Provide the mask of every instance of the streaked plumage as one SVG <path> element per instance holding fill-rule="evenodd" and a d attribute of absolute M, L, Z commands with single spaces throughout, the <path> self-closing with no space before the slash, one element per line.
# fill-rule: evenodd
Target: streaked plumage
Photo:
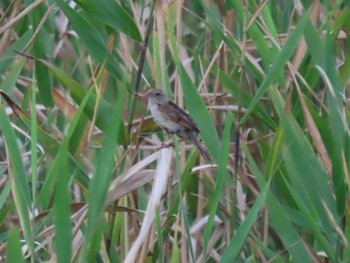
<path fill-rule="evenodd" d="M 153 118 L 156 123 L 169 134 L 176 134 L 179 138 L 183 139 L 187 139 L 194 143 L 199 150 L 202 155 L 205 159 L 210 160 L 210 157 L 207 151 L 198 140 L 197 136 L 200 132 L 192 118 L 182 109 L 174 103 L 168 99 L 162 90 L 156 89 L 151 89 L 145 94 L 148 98 L 148 104 Z"/>

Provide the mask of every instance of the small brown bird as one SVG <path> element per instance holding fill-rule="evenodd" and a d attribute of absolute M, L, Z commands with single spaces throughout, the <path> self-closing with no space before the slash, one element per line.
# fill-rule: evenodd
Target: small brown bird
<path fill-rule="evenodd" d="M 175 134 L 181 139 L 186 139 L 192 141 L 198 149 L 203 157 L 207 160 L 211 160 L 211 159 L 207 151 L 198 140 L 197 136 L 200 132 L 197 127 L 195 123 L 189 115 L 182 109 L 174 103 L 168 99 L 162 90 L 156 89 L 151 89 L 146 92 L 146 96 L 148 97 L 148 105 L 155 123 L 163 129 L 169 134 Z"/>

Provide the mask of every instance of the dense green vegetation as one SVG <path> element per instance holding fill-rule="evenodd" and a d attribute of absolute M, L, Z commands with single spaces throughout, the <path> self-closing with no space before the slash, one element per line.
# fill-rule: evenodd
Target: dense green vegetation
<path fill-rule="evenodd" d="M 348 1 L 340 0 L 307 1 L 303 0 L 173 1 L 77 0 L 68 2 L 63 0 L 1 0 L 0 5 L 0 190 L 0 261 L 11 262 L 350 262 L 349 185 L 350 154 L 349 101 L 350 57 L 349 53 L 350 5 Z M 154 124 L 146 107 L 146 99 L 136 95 L 150 86 L 162 89 L 180 105 L 186 108 L 197 124 L 204 144 L 212 156 L 213 163 L 206 162 L 192 145 L 167 136 Z M 161 147 L 163 143 L 174 142 L 174 147 Z"/>

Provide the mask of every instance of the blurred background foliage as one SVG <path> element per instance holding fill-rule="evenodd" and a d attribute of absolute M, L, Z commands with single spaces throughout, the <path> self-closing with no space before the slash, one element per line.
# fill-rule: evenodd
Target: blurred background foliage
<path fill-rule="evenodd" d="M 350 161 L 349 98 L 350 57 L 349 53 L 350 1 L 338 0 L 309 1 L 297 0 L 158 1 L 91 0 L 1 0 L 0 5 L 0 230 L 0 262 L 350 262 L 349 165 Z M 201 132 L 201 138 L 214 160 L 206 163 L 192 145 L 164 135 L 149 117 L 145 99 L 136 95 L 148 87 L 161 88 L 192 116 Z M 173 142 L 175 147 L 161 147 L 163 142 Z"/>

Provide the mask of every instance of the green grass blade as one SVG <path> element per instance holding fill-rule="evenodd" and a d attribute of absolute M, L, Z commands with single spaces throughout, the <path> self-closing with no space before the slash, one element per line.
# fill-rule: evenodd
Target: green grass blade
<path fill-rule="evenodd" d="M 8 196 L 9 195 L 11 190 L 11 186 L 9 182 L 4 185 L 2 190 L 0 194 L 0 211 L 6 203 Z"/>
<path fill-rule="evenodd" d="M 37 161 L 38 157 L 38 153 L 37 140 L 38 136 L 37 131 L 37 122 L 36 115 L 37 117 L 36 105 L 35 78 L 33 73 L 33 80 L 31 88 L 31 111 L 31 128 L 30 126 L 31 134 L 31 165 L 32 173 L 31 171 L 32 179 L 32 188 L 33 204 L 37 203 L 36 202 L 36 191 L 38 179 L 37 167 L 38 167 Z"/>
<path fill-rule="evenodd" d="M 71 260 L 72 232 L 71 234 L 72 224 L 70 220 L 70 199 L 68 190 L 69 188 L 69 177 L 68 162 L 70 154 L 69 153 L 69 144 L 72 138 L 81 118 L 83 115 L 84 109 L 92 93 L 91 89 L 82 102 L 78 111 L 77 112 L 61 145 L 50 174 L 55 174 L 54 186 L 54 203 L 55 231 L 55 235 L 56 239 L 55 246 L 58 262 L 68 262 Z M 41 191 L 41 197 L 49 199 L 49 196 L 47 192 Z"/>
<path fill-rule="evenodd" d="M 216 177 L 216 182 L 213 196 L 212 197 L 210 203 L 209 219 L 208 220 L 207 225 L 204 231 L 204 254 L 205 254 L 208 244 L 214 225 L 214 220 L 218 210 L 219 205 L 223 190 L 224 184 L 228 177 L 227 165 L 228 161 L 230 140 L 231 130 L 233 119 L 231 112 L 228 112 L 224 130 L 223 139 L 221 144 L 222 146 L 220 153 L 220 157 L 218 165 L 218 171 Z"/>
<path fill-rule="evenodd" d="M 267 183 L 262 190 L 259 196 L 256 200 L 254 205 L 248 214 L 244 221 L 237 230 L 226 249 L 223 254 L 220 260 L 220 263 L 226 263 L 235 262 L 241 251 L 250 233 L 254 223 L 255 222 L 259 212 L 263 206 L 265 202 L 270 185 L 271 184 Z"/>
<path fill-rule="evenodd" d="M 184 95 L 186 106 L 189 111 L 191 116 L 195 121 L 198 126 L 202 138 L 210 153 L 217 162 L 219 159 L 220 153 L 219 151 L 221 143 L 220 143 L 217 131 L 212 119 L 203 101 L 199 95 L 193 83 L 190 79 L 183 66 L 180 63 L 179 68 L 179 73 L 182 84 L 183 87 L 187 87 L 184 91 Z"/>
<path fill-rule="evenodd" d="M 271 227 L 273 227 L 278 234 L 283 243 L 285 247 L 289 252 L 295 262 L 299 262 L 300 260 L 303 262 L 313 262 L 308 252 L 303 243 L 301 238 L 298 234 L 293 225 L 285 213 L 281 213 L 283 210 L 277 199 L 270 190 L 266 199 L 266 204 L 268 209 L 271 222 Z M 267 184 L 260 170 L 257 166 L 246 145 L 242 145 L 243 149 L 247 156 L 248 161 L 251 165 L 252 171 L 257 180 L 260 189 L 264 189 Z"/>
<path fill-rule="evenodd" d="M 106 132 L 106 136 L 104 139 L 100 152 L 97 157 L 95 169 L 92 180 L 90 184 L 88 201 L 89 205 L 88 216 L 88 225 L 85 234 L 86 238 L 85 239 L 84 248 L 82 256 L 83 261 L 93 262 L 100 245 L 101 231 L 103 228 L 104 218 L 103 220 L 104 212 L 105 202 L 109 185 L 112 178 L 112 173 L 114 165 L 114 154 L 118 136 L 120 125 L 119 126 L 124 96 L 121 91 L 115 110 L 113 111 L 114 121 L 110 125 Z"/>
<path fill-rule="evenodd" d="M 84 117 L 83 113 L 87 104 L 89 100 L 92 95 L 92 90 L 90 90 L 82 101 L 80 106 L 69 128 L 68 132 L 59 148 L 58 152 L 44 182 L 38 197 L 38 202 L 46 209 L 51 198 L 51 195 L 54 190 L 56 184 L 60 173 L 61 160 L 65 155 L 65 150 L 66 144 L 70 145 L 71 141 L 74 137 L 77 126 L 80 124 L 80 120 Z M 79 182 L 84 189 L 87 189 L 89 181 L 90 181 L 82 171 L 78 165 L 73 157 L 69 154 L 69 172 L 72 176 L 76 174 L 77 181 Z"/>
<path fill-rule="evenodd" d="M 284 144 L 284 152 L 286 168 L 289 173 L 289 178 L 294 184 L 296 190 L 311 210 L 314 205 L 319 215 L 325 232 L 331 240 L 334 238 L 331 225 L 323 204 L 325 202 L 329 210 L 333 212 L 337 222 L 338 219 L 334 202 L 332 195 L 332 190 L 327 182 L 328 181 L 328 177 L 322 165 L 315 155 L 312 147 L 305 136 L 302 130 L 298 125 L 292 116 L 287 116 L 282 108 L 283 102 L 277 91 L 271 91 L 270 95 L 280 115 L 285 133 L 285 138 L 293 138 L 293 140 L 287 140 Z M 308 174 L 308 176 L 303 176 L 303 174 Z"/>
<path fill-rule="evenodd" d="M 17 137 L 13 129 L 6 113 L 5 112 L 2 106 L 0 109 L 0 126 L 2 130 L 7 146 L 10 155 L 10 159 L 12 163 L 12 168 L 14 173 L 13 178 L 16 185 L 15 187 L 23 198 L 21 201 L 23 201 L 23 205 L 30 208 L 31 200 L 30 189 L 27 183 L 25 171 L 23 161 L 17 142 Z"/>
<path fill-rule="evenodd" d="M 248 32 L 247 32 L 252 39 L 262 60 L 262 64 L 264 65 L 265 71 L 269 72 L 270 65 L 272 64 L 273 60 L 274 57 L 272 48 L 270 46 L 266 40 L 265 36 L 260 28 L 256 22 L 255 22 L 248 28 Z M 243 26 L 243 19 L 248 19 L 243 16 L 248 16 L 247 12 L 248 12 L 242 4 L 242 3 L 238 1 L 234 1 L 234 5 L 241 23 Z"/>
<path fill-rule="evenodd" d="M 269 179 L 273 177 L 278 169 L 281 159 L 282 148 L 283 146 L 285 134 L 284 129 L 280 126 L 279 126 L 276 131 L 275 137 L 272 144 L 271 150 L 269 151 L 269 155 L 267 161 L 267 165 L 265 174 L 265 178 Z"/>
<path fill-rule="evenodd" d="M 69 183 L 68 168 L 68 157 L 69 153 L 68 148 L 68 139 L 66 139 L 62 145 L 59 153 L 57 159 L 57 171 L 56 169 L 57 177 L 55 187 L 54 201 L 54 205 L 53 209 L 55 222 L 55 249 L 57 257 L 57 262 L 71 262 L 72 235 L 72 223 L 70 219 L 70 205 L 69 188 L 68 181 Z"/>
<path fill-rule="evenodd" d="M 20 239 L 19 232 L 17 227 L 15 227 L 10 230 L 7 242 L 6 262 L 10 262 L 23 263 L 25 262 L 22 255 L 21 244 Z"/>
<path fill-rule="evenodd" d="M 310 212 L 309 208 L 304 205 L 304 203 L 294 189 L 288 182 L 286 179 L 285 182 L 294 200 L 297 204 L 302 213 L 306 218 L 306 219 L 309 224 L 309 226 L 315 235 L 315 239 L 319 242 L 320 246 L 327 254 L 329 258 L 333 261 L 335 256 L 333 248 L 330 245 L 327 239 L 323 234 L 322 228 L 319 227 L 319 220 L 315 214 L 316 213 L 310 213 Z"/>
<path fill-rule="evenodd" d="M 15 203 L 11 202 L 9 204 L 5 206 L 1 206 L 0 213 L 0 224 L 4 224 L 6 222 L 5 219 L 11 215 L 12 210 L 14 206 L 14 204 Z M 1 194 L 0 198 L 2 199 L 4 197 L 8 197 L 11 189 L 10 184 L 7 184 L 5 190 L 4 189 L 4 194 Z"/>
<path fill-rule="evenodd" d="M 330 33 L 327 34 L 324 39 L 320 39 L 316 30 L 310 21 L 306 27 L 305 39 L 309 49 L 308 49 L 327 87 L 327 103 L 329 110 L 329 126 L 332 133 L 332 151 L 330 155 L 332 159 L 332 169 L 333 181 L 335 188 L 335 192 L 337 199 L 337 207 L 339 215 L 343 215 L 345 211 L 346 187 L 343 176 L 344 172 L 343 155 L 344 151 L 345 129 L 349 134 L 348 124 L 344 123 L 343 114 L 343 99 L 342 95 L 343 91 L 343 85 L 337 72 L 336 65 L 336 58 L 331 51 L 334 48 L 332 43 Z"/>
<path fill-rule="evenodd" d="M 60 144 L 59 139 L 54 137 L 44 129 L 41 126 L 37 125 L 36 129 L 38 141 L 42 144 L 45 153 L 49 156 L 54 158 L 57 154 L 59 150 Z M 83 168 L 79 164 L 79 162 L 74 159 L 73 156 L 70 156 L 70 164 L 71 162 L 70 168 L 71 174 L 76 173 L 76 181 L 83 189 L 87 189 L 89 180 Z M 6 93 L 0 91 L 2 96 L 10 106 L 12 109 L 20 119 L 27 127 L 31 127 L 32 122 L 29 116 L 18 107 Z M 49 175 L 48 178 L 52 178 Z M 45 188 L 45 183 L 43 188 Z M 47 182 L 48 180 L 44 181 Z"/>
<path fill-rule="evenodd" d="M 266 77 L 261 84 L 249 107 L 244 115 L 241 120 L 241 123 L 245 123 L 248 117 L 251 113 L 255 106 L 258 102 L 260 98 L 264 95 L 269 87 L 278 75 L 284 68 L 286 64 L 299 44 L 299 41 L 303 35 L 304 29 L 307 23 L 309 16 L 309 12 L 306 12 L 300 21 L 295 29 L 291 34 L 278 54 L 275 54 L 276 58 L 272 64 L 271 71 L 266 76 Z"/>
<path fill-rule="evenodd" d="M 19 215 L 23 232 L 29 249 L 33 254 L 34 250 L 33 237 L 32 235 L 31 224 L 29 216 L 29 211 L 31 211 L 32 197 L 31 199 L 29 184 L 28 186 L 27 176 L 24 167 L 23 161 L 17 142 L 17 137 L 11 125 L 7 115 L 3 107 L 0 107 L 0 125 L 3 135 L 5 139 L 11 162 L 11 176 L 13 181 L 12 188 L 12 192 Z"/>

